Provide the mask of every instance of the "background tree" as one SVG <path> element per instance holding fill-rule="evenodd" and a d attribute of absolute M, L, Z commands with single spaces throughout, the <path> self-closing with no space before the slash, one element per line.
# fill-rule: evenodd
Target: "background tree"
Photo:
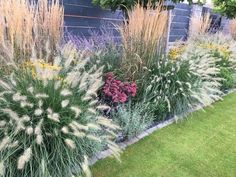
<path fill-rule="evenodd" d="M 223 15 L 228 17 L 229 18 L 235 18 L 236 16 L 236 0 L 214 0 L 215 11 L 219 12 Z"/>
<path fill-rule="evenodd" d="M 114 12 L 114 10 L 119 9 L 125 10 L 129 9 L 135 5 L 135 3 L 139 3 L 143 5 L 144 7 L 149 3 L 147 2 L 151 1 L 151 3 L 155 5 L 157 3 L 163 0 L 93 0 L 93 3 L 96 5 L 98 5 L 102 7 L 103 8 L 111 8 Z M 171 1 L 175 3 L 179 2 L 183 2 L 185 0 L 173 0 Z M 192 3 L 192 0 L 188 0 L 189 3 Z M 200 0 L 199 1 L 200 3 Z"/>

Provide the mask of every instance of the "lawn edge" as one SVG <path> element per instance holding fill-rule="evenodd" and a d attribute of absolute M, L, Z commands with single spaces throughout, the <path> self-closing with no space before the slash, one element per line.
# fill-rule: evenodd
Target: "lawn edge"
<path fill-rule="evenodd" d="M 197 105 L 197 106 L 192 109 L 189 110 L 185 115 L 179 116 L 174 116 L 171 118 L 149 128 L 144 131 L 138 135 L 131 139 L 117 144 L 119 146 L 121 150 L 125 150 L 128 147 L 138 142 L 144 138 L 150 135 L 156 131 L 166 127 L 178 121 L 179 120 L 183 119 L 188 115 L 199 110 L 203 109 L 208 106 Z M 98 153 L 93 157 L 89 159 L 89 165 L 91 166 L 95 164 L 98 161 L 112 156 L 112 151 L 110 150 L 105 150 Z M 228 95 L 236 92 L 236 88 L 234 89 L 233 89 L 224 94 L 222 97 L 224 97 Z"/>

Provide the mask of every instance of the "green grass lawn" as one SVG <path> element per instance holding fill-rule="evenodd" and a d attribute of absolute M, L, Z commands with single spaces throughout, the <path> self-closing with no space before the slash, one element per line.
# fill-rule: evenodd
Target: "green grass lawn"
<path fill-rule="evenodd" d="M 224 101 L 215 103 L 213 107 L 209 107 L 204 111 L 198 111 L 194 113 L 186 119 L 177 123 L 155 132 L 151 135 L 145 138 L 139 142 L 131 146 L 124 151 L 121 157 L 122 164 L 111 158 L 104 159 L 96 163 L 92 168 L 93 177 L 236 177 L 236 92 L 225 97 Z"/>

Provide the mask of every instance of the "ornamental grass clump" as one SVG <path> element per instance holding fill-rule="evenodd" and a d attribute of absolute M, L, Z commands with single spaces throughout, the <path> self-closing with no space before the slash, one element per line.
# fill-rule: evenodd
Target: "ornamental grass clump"
<path fill-rule="evenodd" d="M 101 66 L 104 66 L 104 73 L 110 72 L 114 72 L 120 65 L 120 59 L 122 54 L 121 49 L 117 42 L 117 36 L 114 35 L 114 31 L 110 29 L 109 30 L 109 26 L 105 25 L 99 30 L 99 32 L 95 31 L 91 31 L 90 33 L 90 37 L 87 38 L 71 34 L 71 33 L 67 32 L 65 37 L 66 41 L 68 41 L 74 44 L 79 51 L 83 51 L 85 56 L 89 56 L 91 60 L 90 63 L 93 64 L 93 63 L 98 64 Z"/>
<path fill-rule="evenodd" d="M 235 40 L 236 40 L 236 19 L 232 19 L 231 21 L 230 19 L 229 26 L 229 31 L 231 35 L 232 35 Z"/>
<path fill-rule="evenodd" d="M 184 52 L 182 56 L 177 60 L 162 59 L 153 67 L 148 69 L 149 76 L 144 94 L 144 100 L 148 109 L 153 110 L 156 116 L 156 119 L 159 120 L 167 118 L 170 116 L 179 115 L 183 115 L 193 108 L 197 105 L 201 104 L 202 106 L 206 106 L 219 99 L 221 95 L 220 86 L 220 78 L 218 77 L 219 69 L 215 67 L 215 60 L 209 55 L 204 55 L 206 54 L 199 49 L 193 48 L 187 52 L 189 53 Z"/>
<path fill-rule="evenodd" d="M 125 78 L 128 78 L 134 81 L 141 79 L 145 72 L 144 67 L 148 67 L 152 65 L 156 60 L 156 56 L 159 56 L 165 53 L 165 44 L 168 20 L 168 15 L 167 11 L 163 10 L 161 3 L 154 9 L 149 3 L 146 8 L 142 7 L 140 4 L 136 4 L 132 9 L 128 11 L 128 19 L 126 23 L 118 28 L 121 35 L 121 39 L 123 48 L 123 55 L 121 63 L 121 69 L 125 76 Z"/>
<path fill-rule="evenodd" d="M 192 37 L 197 36 L 195 35 L 206 34 L 210 29 L 210 28 L 212 20 L 210 17 L 210 13 L 207 13 L 203 15 L 198 15 L 200 14 L 193 13 L 190 19 L 189 32 L 189 36 Z"/>
<path fill-rule="evenodd" d="M 5 48 L 10 48 L 13 57 L 16 61 L 24 59 L 31 56 L 32 49 L 35 49 L 39 58 L 43 58 L 46 57 L 45 52 L 51 57 L 54 53 L 57 46 L 60 42 L 62 38 L 63 34 L 64 13 L 64 9 L 60 4 L 59 0 L 52 0 L 49 4 L 48 0 L 38 0 L 40 1 L 32 0 L 1 0 L 0 3 L 0 52 L 2 47 Z M 0 55 L 0 59 L 9 62 L 9 59 L 3 56 L 1 59 L 1 52 Z M 44 58 L 49 60 L 51 58 Z"/>
<path fill-rule="evenodd" d="M 7 177 L 24 177 L 28 176 L 41 177 L 62 177 L 83 175 L 87 176 L 91 176 L 88 166 L 88 159 L 95 153 L 104 148 L 110 149 L 113 153 L 115 157 L 119 157 L 119 147 L 112 141 L 116 136 L 114 132 L 120 128 L 100 113 L 109 106 L 99 104 L 97 97 L 97 91 L 102 85 L 102 69 L 94 65 L 91 69 L 86 67 L 88 60 L 81 58 L 72 45 L 68 44 L 62 49 L 61 54 L 55 57 L 53 64 L 33 59 L 26 64 L 23 64 L 13 71 L 10 77 L 3 77 L 0 81 L 0 144 L 0 164 L 1 168 L 0 175 Z"/>
<path fill-rule="evenodd" d="M 217 76 L 221 78 L 222 78 L 221 83 L 221 91 L 225 91 L 234 87 L 235 86 L 236 56 L 236 43 L 230 35 L 226 35 L 221 33 L 218 33 L 214 34 L 210 34 L 200 35 L 196 38 L 190 38 L 186 45 L 190 47 L 186 47 L 186 51 L 190 51 L 194 48 L 196 48 L 200 50 L 211 57 L 214 58 L 216 68 L 218 68 L 220 72 Z"/>

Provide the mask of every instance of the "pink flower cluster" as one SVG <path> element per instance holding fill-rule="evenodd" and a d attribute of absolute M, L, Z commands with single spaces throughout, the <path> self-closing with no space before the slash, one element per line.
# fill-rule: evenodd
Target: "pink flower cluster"
<path fill-rule="evenodd" d="M 136 83 L 131 83 L 131 84 L 127 82 L 123 82 L 119 80 L 115 79 L 112 73 L 107 73 L 105 76 L 105 83 L 102 90 L 103 94 L 105 97 L 105 99 L 110 101 L 114 103 L 124 103 L 129 99 L 127 98 L 133 97 L 136 95 L 137 89 Z"/>

